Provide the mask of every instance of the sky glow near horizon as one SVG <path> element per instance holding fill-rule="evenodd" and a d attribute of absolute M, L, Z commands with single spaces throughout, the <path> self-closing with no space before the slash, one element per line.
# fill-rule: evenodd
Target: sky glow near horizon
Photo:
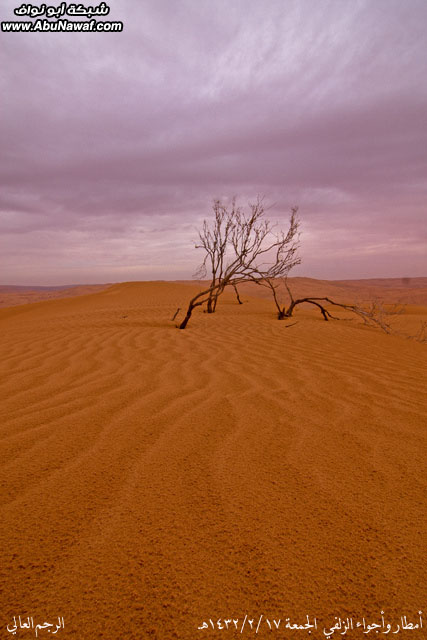
<path fill-rule="evenodd" d="M 427 276 L 427 3 L 423 0 L 227 0 L 155 0 L 111 0 L 108 20 L 123 20 L 123 33 L 2 33 L 1 191 L 0 197 L 1 255 L 0 283 L 41 285 L 191 278 L 204 255 L 193 246 L 203 219 L 212 216 L 212 199 L 237 197 L 242 207 L 260 193 L 271 206 L 268 216 L 286 228 L 291 206 L 300 206 L 302 263 L 291 274 L 330 279 Z M 0 10 L 1 21 L 14 19 L 13 9 L 22 3 L 6 0 Z"/>

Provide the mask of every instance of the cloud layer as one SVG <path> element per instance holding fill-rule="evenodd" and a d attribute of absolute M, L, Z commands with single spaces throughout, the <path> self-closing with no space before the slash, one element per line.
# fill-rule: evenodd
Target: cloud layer
<path fill-rule="evenodd" d="M 1 126 L 1 282 L 43 284 L 190 277 L 201 258 L 191 244 L 202 219 L 209 216 L 212 198 L 238 196 L 242 204 L 261 193 L 274 205 L 271 214 L 285 225 L 290 206 L 299 204 L 302 221 L 301 274 L 324 278 L 420 276 L 427 274 L 427 47 L 425 33 L 427 6 L 424 0 L 355 0 L 349 4 L 338 0 L 275 0 L 151 1 L 112 0 L 109 19 L 124 21 L 123 33 L 3 33 L 2 86 L 4 98 Z M 6 0 L 1 10 L 1 20 L 12 20 L 15 3 Z"/>

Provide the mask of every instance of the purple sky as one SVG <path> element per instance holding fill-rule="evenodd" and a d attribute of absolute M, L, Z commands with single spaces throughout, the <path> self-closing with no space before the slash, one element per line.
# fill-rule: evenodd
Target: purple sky
<path fill-rule="evenodd" d="M 290 206 L 299 205 L 302 224 L 301 247 L 302 264 L 292 274 L 331 278 L 427 276 L 427 0 L 111 0 L 109 20 L 123 20 L 123 33 L 1 33 L 1 108 L 0 282 L 6 284 L 48 284 L 191 278 L 203 256 L 193 243 L 202 220 L 211 216 L 211 199 L 238 196 L 242 206 L 260 193 L 274 206 L 269 216 L 286 226 Z M 13 9 L 22 3 L 3 0 L 0 12 L 1 21 L 13 19 Z"/>

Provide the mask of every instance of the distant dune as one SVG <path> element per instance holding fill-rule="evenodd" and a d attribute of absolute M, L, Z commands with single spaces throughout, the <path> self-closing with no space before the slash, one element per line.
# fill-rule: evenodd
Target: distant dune
<path fill-rule="evenodd" d="M 46 287 L 38 286 L 27 286 L 5 285 L 0 285 L 0 307 L 12 306 L 45 300 L 62 298 L 88 294 L 103 290 L 109 286 L 108 284 L 94 285 L 70 285 Z"/>
<path fill-rule="evenodd" d="M 224 294 L 214 316 L 197 309 L 187 330 L 178 331 L 170 319 L 200 287 L 200 283 L 120 283 L 90 293 L 86 287 L 53 292 L 33 292 L 33 297 L 0 310 L 0 386 L 1 390 L 0 481 L 1 610 L 3 629 L 18 616 L 53 622 L 61 615 L 66 623 L 59 637 L 86 640 L 254 637 L 251 632 L 197 630 L 205 622 L 230 619 L 261 621 L 260 638 L 320 638 L 338 616 L 381 623 L 381 610 L 387 621 L 397 623 L 402 615 L 417 623 L 419 610 L 426 612 L 426 560 L 427 396 L 426 345 L 402 337 L 427 318 L 427 278 L 413 279 L 409 284 L 387 281 L 321 281 L 297 278 L 290 280 L 296 295 L 334 295 L 350 301 L 378 294 L 408 304 L 398 328 L 402 335 L 387 335 L 363 325 L 358 319 L 324 322 L 316 310 L 300 308 L 292 321 L 277 321 L 271 300 L 256 286 L 242 288 L 243 305 L 238 305 L 232 292 Z M 302 624 L 317 616 L 318 636 L 286 631 L 286 619 Z M 265 620 L 281 619 L 282 633 L 271 633 Z M 1 296 L 30 296 L 30 292 L 2 292 Z M 411 631 L 414 640 L 426 637 Z M 35 297 L 50 294 L 47 301 Z"/>
<path fill-rule="evenodd" d="M 379 298 L 386 302 L 396 302 L 416 304 L 427 304 L 427 278 L 414 278 L 328 281 L 302 277 L 288 278 L 295 296 L 320 295 L 334 296 L 341 301 L 352 299 L 358 301 Z M 0 285 L 0 307 L 12 306 L 45 300 L 89 294 L 104 290 L 113 285 L 109 284 L 86 285 L 32 286 Z M 269 291 L 260 287 L 245 284 L 241 288 L 254 296 L 270 297 Z M 177 284 L 183 284 L 194 285 L 195 281 L 176 281 Z M 168 281 L 157 281 L 158 285 Z"/>
<path fill-rule="evenodd" d="M 288 278 L 289 285 L 295 298 L 310 296 L 329 296 L 340 302 L 359 302 L 380 299 L 388 303 L 421 304 L 427 304 L 427 278 L 411 278 L 409 283 L 405 284 L 404 279 L 343 280 L 321 280 L 303 277 Z M 266 298 L 271 298 L 270 290 L 253 284 L 245 284 L 238 288 L 251 295 Z M 285 290 L 282 287 L 283 294 L 286 298 Z"/>

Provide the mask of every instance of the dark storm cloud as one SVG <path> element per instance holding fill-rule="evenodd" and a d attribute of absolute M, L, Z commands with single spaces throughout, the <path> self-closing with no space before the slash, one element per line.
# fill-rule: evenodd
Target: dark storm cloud
<path fill-rule="evenodd" d="M 295 203 L 299 203 L 306 233 L 303 237 L 304 272 L 321 277 L 420 275 L 426 273 L 425 244 L 427 173 L 427 49 L 424 32 L 427 10 L 425 1 L 319 2 L 314 0 L 222 2 L 112 2 L 109 19 L 124 20 L 123 34 L 3 34 L 2 75 L 3 102 L 1 175 L 3 187 L 0 199 L 4 243 L 2 280 L 27 282 L 25 268 L 16 268 L 23 254 L 41 283 L 55 273 L 55 281 L 113 279 L 190 276 L 198 259 L 191 250 L 192 229 L 208 214 L 211 198 L 239 194 L 244 202 L 258 193 L 277 203 L 274 211 L 281 216 Z M 337 273 L 334 258 L 346 252 L 354 258 Z M 11 19 L 15 3 L 7 2 L 1 11 L 1 20 Z M 328 245 L 328 259 L 321 249 Z"/>

